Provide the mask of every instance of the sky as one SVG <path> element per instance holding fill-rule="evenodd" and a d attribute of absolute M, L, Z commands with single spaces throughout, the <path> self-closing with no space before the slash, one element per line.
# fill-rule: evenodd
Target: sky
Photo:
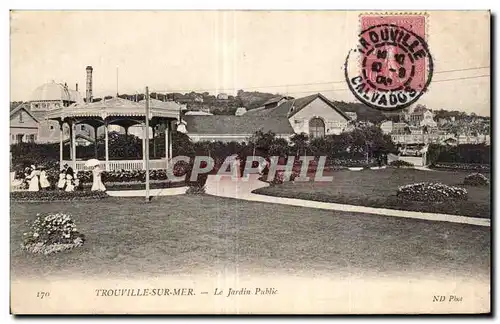
<path fill-rule="evenodd" d="M 74 89 L 78 82 L 80 94 L 85 95 L 85 68 L 89 65 L 93 67 L 93 97 L 123 93 L 143 93 L 146 86 L 153 92 L 187 92 L 191 91 L 235 94 L 238 89 L 287 94 L 298 98 L 319 92 L 331 99 L 355 102 L 355 98 L 347 88 L 343 68 L 347 53 L 357 45 L 357 36 L 360 30 L 359 12 L 353 11 L 79 11 L 16 11 L 11 13 L 11 101 L 29 100 L 35 88 L 52 80 L 63 83 Z M 417 102 L 433 109 L 457 110 L 490 116 L 490 17 L 487 11 L 432 11 L 426 13 L 426 37 L 434 62 L 434 76 L 428 91 Z"/>

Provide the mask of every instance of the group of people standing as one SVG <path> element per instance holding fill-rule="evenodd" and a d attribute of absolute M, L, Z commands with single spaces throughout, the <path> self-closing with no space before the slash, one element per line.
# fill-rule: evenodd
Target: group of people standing
<path fill-rule="evenodd" d="M 62 190 L 70 192 L 75 190 L 76 188 L 77 190 L 81 189 L 80 182 L 78 178 L 77 173 L 70 167 L 69 167 L 66 163 L 60 171 L 59 176 L 59 180 L 57 186 L 59 190 Z"/>
<path fill-rule="evenodd" d="M 51 185 L 49 181 L 44 167 L 37 167 L 34 165 L 30 165 L 32 166 L 25 169 L 25 180 L 28 184 L 28 191 L 39 191 L 41 187 L 41 189 L 49 189 Z"/>
<path fill-rule="evenodd" d="M 45 168 L 42 166 L 37 167 L 34 165 L 25 169 L 25 180 L 28 184 L 28 191 L 50 190 L 52 186 L 47 176 Z M 78 172 L 73 170 L 67 163 L 60 169 L 59 178 L 57 184 L 57 189 L 69 192 L 77 190 L 82 190 L 80 179 L 78 177 Z M 107 191 L 102 181 L 101 176 L 102 171 L 98 166 L 94 166 L 92 171 L 93 175 L 93 182 L 91 190 L 94 191 Z"/>

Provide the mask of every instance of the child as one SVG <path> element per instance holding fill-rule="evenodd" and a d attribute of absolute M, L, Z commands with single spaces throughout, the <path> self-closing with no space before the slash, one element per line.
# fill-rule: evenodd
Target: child
<path fill-rule="evenodd" d="M 22 182 L 23 182 L 22 187 L 24 189 L 28 189 L 29 185 L 29 179 L 31 172 L 31 171 L 30 167 L 26 167 L 24 171 L 24 176 Z"/>
<path fill-rule="evenodd" d="M 59 190 L 63 190 L 66 184 L 66 175 L 64 170 L 63 168 L 60 172 L 59 177 L 58 185 L 57 185 Z"/>
<path fill-rule="evenodd" d="M 81 189 L 80 185 L 80 181 L 78 177 L 78 171 L 75 171 L 74 175 L 74 179 L 73 184 L 74 182 L 74 187 L 76 190 L 80 190 Z"/>
<path fill-rule="evenodd" d="M 68 174 L 66 177 L 66 186 L 65 191 L 68 192 L 72 192 L 74 191 L 74 187 L 73 182 L 72 183 L 73 178 L 72 176 Z"/>
<path fill-rule="evenodd" d="M 40 187 L 39 186 L 39 177 L 40 173 L 39 172 L 33 164 L 31 167 L 31 171 L 30 175 L 26 178 L 29 180 L 29 186 L 28 190 L 31 191 L 39 191 Z"/>
<path fill-rule="evenodd" d="M 50 183 L 48 180 L 45 169 L 44 167 L 41 167 L 40 176 L 40 185 L 42 190 L 47 190 L 49 187 L 50 189 Z"/>

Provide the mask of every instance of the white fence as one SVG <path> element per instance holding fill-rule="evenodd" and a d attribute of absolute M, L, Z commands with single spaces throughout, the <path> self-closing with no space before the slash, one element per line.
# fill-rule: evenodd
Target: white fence
<path fill-rule="evenodd" d="M 144 160 L 109 160 L 108 163 L 108 168 L 106 168 L 106 161 L 100 161 L 100 167 L 104 170 L 112 171 L 125 170 L 145 170 L 145 165 Z M 156 169 L 167 169 L 167 161 L 164 159 L 158 159 L 156 160 L 149 160 L 149 167 L 151 170 Z M 85 160 L 76 160 L 76 171 L 80 171 L 89 170 L 89 168 L 85 166 Z M 63 164 L 67 164 L 73 166 L 73 161 L 63 161 Z"/>
<path fill-rule="evenodd" d="M 426 153 L 423 154 L 423 155 L 419 157 L 407 156 L 400 156 L 392 154 L 388 154 L 388 163 L 390 163 L 394 161 L 399 160 L 411 163 L 415 166 L 426 166 Z"/>

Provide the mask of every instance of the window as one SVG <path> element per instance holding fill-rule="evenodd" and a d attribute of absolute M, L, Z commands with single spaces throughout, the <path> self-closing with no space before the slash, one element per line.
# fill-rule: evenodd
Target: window
<path fill-rule="evenodd" d="M 318 118 L 314 118 L 310 120 L 309 125 L 309 133 L 311 138 L 320 138 L 325 136 L 325 125 L 322 119 Z"/>
<path fill-rule="evenodd" d="M 54 130 L 54 125 L 50 125 L 50 130 Z"/>
<path fill-rule="evenodd" d="M 19 114 L 19 123 L 23 123 L 24 122 L 23 119 L 23 114 L 21 111 Z"/>
<path fill-rule="evenodd" d="M 16 137 L 16 143 L 21 143 L 23 142 L 23 138 L 24 134 L 17 134 Z"/>
<path fill-rule="evenodd" d="M 36 139 L 36 135 L 34 134 L 30 134 L 28 137 L 28 142 L 31 143 L 35 143 Z"/>
<path fill-rule="evenodd" d="M 85 125 L 81 125 L 81 129 L 83 132 L 86 128 L 85 127 Z"/>

